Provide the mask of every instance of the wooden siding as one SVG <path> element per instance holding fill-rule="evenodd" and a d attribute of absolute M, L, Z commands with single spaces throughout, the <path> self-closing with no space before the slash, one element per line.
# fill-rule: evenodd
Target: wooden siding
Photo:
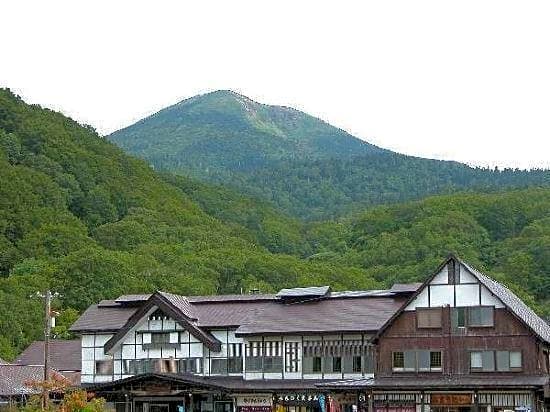
<path fill-rule="evenodd" d="M 416 311 L 406 311 L 401 313 L 384 332 L 380 337 L 377 345 L 378 357 L 377 370 L 378 376 L 402 376 L 408 374 L 434 376 L 440 375 L 473 374 L 480 376 L 478 372 L 470 372 L 470 363 L 469 352 L 473 350 L 506 350 L 522 352 L 522 372 L 485 372 L 486 375 L 495 376 L 548 373 L 548 366 L 541 346 L 533 334 L 506 309 L 495 309 L 494 316 L 494 327 L 467 327 L 463 334 L 451 333 L 451 307 L 442 307 L 442 328 L 418 329 L 416 319 Z M 443 372 L 392 372 L 392 352 L 407 350 L 413 349 L 441 350 L 443 358 Z"/>

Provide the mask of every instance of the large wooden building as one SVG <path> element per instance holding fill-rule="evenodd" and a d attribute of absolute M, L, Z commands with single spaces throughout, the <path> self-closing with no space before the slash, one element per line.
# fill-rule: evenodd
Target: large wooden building
<path fill-rule="evenodd" d="M 71 328 L 81 336 L 82 355 L 81 385 L 106 398 L 118 410 L 128 412 L 233 412 L 307 412 L 314 411 L 463 412 L 546 411 L 545 402 L 549 397 L 550 327 L 509 290 L 454 256 L 450 256 L 423 284 L 397 285 L 388 290 L 343 292 L 332 292 L 329 287 L 284 289 L 275 295 L 246 295 L 187 297 L 160 292 L 149 295 L 127 295 L 91 306 Z"/>

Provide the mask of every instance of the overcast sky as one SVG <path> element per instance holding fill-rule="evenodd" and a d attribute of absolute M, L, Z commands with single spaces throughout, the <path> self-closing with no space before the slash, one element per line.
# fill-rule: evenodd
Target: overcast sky
<path fill-rule="evenodd" d="M 404 153 L 426 157 L 459 160 L 470 164 L 521 167 L 550 167 L 550 1 L 442 1 L 279 1 L 160 1 L 5 1 L 0 2 L 0 86 L 9 87 L 28 101 L 59 110 L 81 122 L 93 125 L 102 135 L 114 131 L 179 100 L 215 89 L 232 89 L 261 102 L 291 106 L 307 112 L 372 143 Z"/>

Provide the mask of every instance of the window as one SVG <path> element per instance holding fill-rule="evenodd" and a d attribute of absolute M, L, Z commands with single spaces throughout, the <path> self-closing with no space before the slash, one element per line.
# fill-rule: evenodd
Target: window
<path fill-rule="evenodd" d="M 282 373 L 283 369 L 283 361 L 282 346 L 282 342 L 278 341 L 265 341 L 264 344 L 264 352 L 263 367 L 263 371 L 267 373 Z"/>
<path fill-rule="evenodd" d="M 418 370 L 421 371 L 430 371 L 430 351 L 424 350 L 420 350 L 422 351 L 418 351 Z"/>
<path fill-rule="evenodd" d="M 470 368 L 473 370 L 481 369 L 482 367 L 482 353 L 480 352 L 471 352 L 470 357 Z"/>
<path fill-rule="evenodd" d="M 269 341 L 265 342 L 255 341 L 246 345 L 246 352 L 245 367 L 247 372 L 282 373 L 283 369 L 282 342 L 278 341 Z"/>
<path fill-rule="evenodd" d="M 262 364 L 263 366 L 262 357 L 262 352 L 263 346 L 261 341 L 253 341 L 246 345 L 246 350 L 245 367 L 247 372 L 262 372 Z"/>
<path fill-rule="evenodd" d="M 409 350 L 407 351 L 393 353 L 393 370 L 397 372 L 412 371 L 428 372 L 431 371 L 438 372 L 442 370 L 442 351 L 424 350 Z"/>
<path fill-rule="evenodd" d="M 517 371 L 522 369 L 522 353 L 519 351 L 497 351 L 497 370 L 502 371 Z"/>
<path fill-rule="evenodd" d="M 494 326 L 494 308 L 486 306 L 481 306 L 477 307 L 468 307 L 468 326 L 473 327 L 487 327 Z"/>
<path fill-rule="evenodd" d="M 329 373 L 342 372 L 342 359 L 338 357 L 329 356 L 325 356 L 323 359 L 323 372 L 325 373 Z M 338 368 L 339 365 L 340 369 L 341 370 L 335 369 L 334 368 L 334 367 Z"/>
<path fill-rule="evenodd" d="M 495 358 L 494 351 L 476 351 L 470 353 L 470 366 L 472 371 L 495 371 Z"/>
<path fill-rule="evenodd" d="M 134 360 L 127 360 L 127 372 L 132 375 L 136 375 L 153 372 L 153 359 L 136 359 Z"/>
<path fill-rule="evenodd" d="M 483 371 L 494 371 L 495 369 L 495 365 L 494 352 L 492 351 L 483 351 L 482 354 L 482 365 Z"/>
<path fill-rule="evenodd" d="M 189 358 L 187 359 L 183 359 L 179 360 L 178 365 L 178 373 L 193 373 L 197 374 L 203 373 L 203 358 Z"/>
<path fill-rule="evenodd" d="M 430 369 L 432 370 L 441 369 L 442 367 L 442 353 L 439 351 L 431 351 L 430 354 Z"/>
<path fill-rule="evenodd" d="M 407 371 L 414 371 L 416 368 L 416 351 L 415 351 L 407 350 L 409 351 L 404 351 L 404 370 Z"/>
<path fill-rule="evenodd" d="M 342 358 L 340 357 L 326 357 L 324 360 L 324 372 L 327 373 L 338 373 L 342 372 Z"/>
<path fill-rule="evenodd" d="M 456 313 L 456 322 L 455 327 L 462 328 L 466 326 L 466 308 L 462 307 L 459 307 L 454 309 Z"/>
<path fill-rule="evenodd" d="M 362 357 L 360 356 L 355 356 L 353 357 L 352 372 L 359 373 L 362 371 Z"/>
<path fill-rule="evenodd" d="M 242 361 L 242 357 L 238 357 L 233 358 L 229 358 L 228 361 L 228 373 L 242 373 L 243 367 Z"/>
<path fill-rule="evenodd" d="M 95 362 L 95 374 L 98 375 L 112 375 L 113 373 L 113 361 L 112 359 L 110 360 L 99 360 Z"/>
<path fill-rule="evenodd" d="M 213 374 L 226 374 L 228 370 L 228 359 L 224 358 L 212 358 L 211 361 L 210 373 Z"/>
<path fill-rule="evenodd" d="M 393 368 L 394 370 L 399 369 L 403 369 L 404 367 L 404 352 L 393 352 Z"/>
<path fill-rule="evenodd" d="M 179 345 L 179 332 L 147 332 L 142 334 L 142 340 L 144 347 L 162 347 L 169 346 L 173 347 Z"/>
<path fill-rule="evenodd" d="M 303 358 L 303 373 L 306 374 L 315 374 L 319 373 L 319 375 L 322 371 L 322 358 L 318 356 L 309 356 Z"/>
<path fill-rule="evenodd" d="M 299 362 L 298 358 L 299 346 L 299 342 L 285 342 L 285 372 L 299 372 Z"/>
<path fill-rule="evenodd" d="M 417 324 L 417 328 L 441 328 L 442 324 L 442 313 L 441 308 L 416 308 Z"/>
<path fill-rule="evenodd" d="M 246 372 L 262 372 L 262 365 L 263 365 L 261 357 L 247 357 L 245 361 L 245 364 Z"/>
<path fill-rule="evenodd" d="M 522 355 L 520 351 L 476 351 L 471 353 L 470 357 L 471 359 L 471 371 L 498 371 L 502 372 L 513 371 L 518 371 L 522 369 Z"/>
<path fill-rule="evenodd" d="M 474 307 L 458 307 L 452 308 L 451 317 L 451 321 L 452 327 L 455 331 L 459 328 L 470 327 L 490 327 L 494 326 L 494 307 L 488 306 L 476 306 Z"/>
<path fill-rule="evenodd" d="M 170 343 L 170 333 L 152 333 L 151 336 L 151 343 L 154 344 L 163 344 Z"/>
<path fill-rule="evenodd" d="M 278 356 L 274 356 L 272 357 L 266 357 L 264 358 L 263 367 L 263 371 L 266 373 L 281 373 L 283 369 L 283 361 L 282 357 Z"/>
<path fill-rule="evenodd" d="M 521 369 L 522 367 L 522 353 L 519 351 L 512 351 L 514 352 L 509 352 L 510 360 L 510 369 L 512 370 L 517 369 Z"/>
<path fill-rule="evenodd" d="M 230 343 L 228 346 L 228 360 L 227 369 L 228 373 L 242 373 L 242 343 Z"/>

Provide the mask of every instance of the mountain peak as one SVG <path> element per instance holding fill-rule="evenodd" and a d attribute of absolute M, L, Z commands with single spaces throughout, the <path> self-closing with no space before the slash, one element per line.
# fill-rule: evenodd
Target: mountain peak
<path fill-rule="evenodd" d="M 246 96 L 229 89 L 221 89 L 197 95 L 190 98 L 185 99 L 178 103 L 178 105 L 186 104 L 191 103 L 203 103 L 239 101 L 246 101 L 244 102 L 260 105 L 260 103 L 254 101 Z"/>

